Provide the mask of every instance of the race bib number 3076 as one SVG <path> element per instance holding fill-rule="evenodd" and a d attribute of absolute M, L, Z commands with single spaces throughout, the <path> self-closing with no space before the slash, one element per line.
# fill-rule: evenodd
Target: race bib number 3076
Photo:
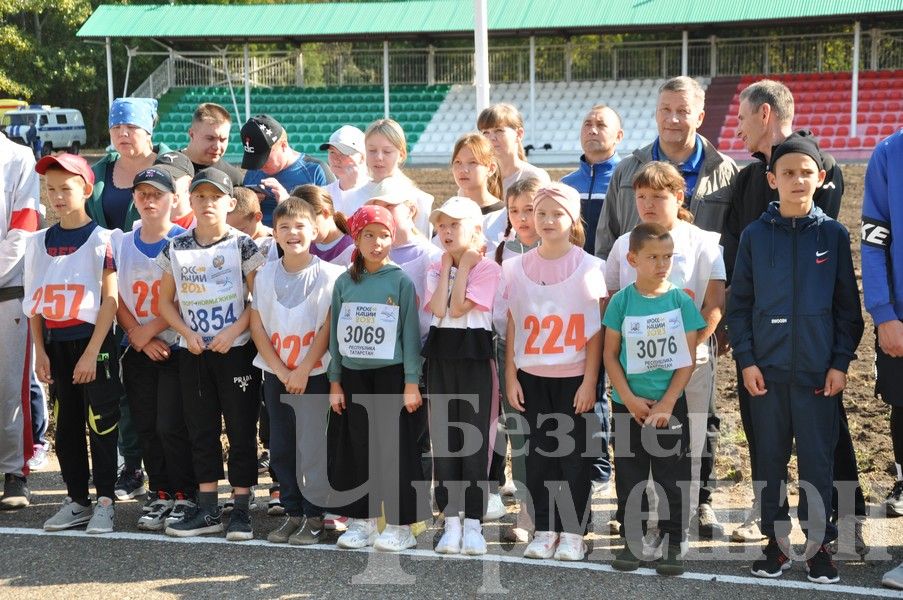
<path fill-rule="evenodd" d="M 628 374 L 637 374 L 659 369 L 674 370 L 691 365 L 692 360 L 687 343 L 682 316 L 679 308 L 665 313 L 636 317 L 630 316 L 625 318 L 622 329 L 625 345 Z"/>
<path fill-rule="evenodd" d="M 336 334 L 338 338 L 340 355 L 351 358 L 394 359 L 398 324 L 400 311 L 397 305 L 373 303 L 343 303 L 339 315 Z"/>

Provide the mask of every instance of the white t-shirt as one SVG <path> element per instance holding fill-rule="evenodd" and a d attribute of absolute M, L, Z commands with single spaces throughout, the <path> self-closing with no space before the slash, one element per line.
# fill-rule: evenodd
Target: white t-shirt
<path fill-rule="evenodd" d="M 528 163 L 524 162 L 519 170 L 507 177 L 503 178 L 503 198 L 507 195 L 508 188 L 518 181 L 528 178 L 535 178 L 539 180 L 541 184 L 551 183 L 551 179 L 547 172 L 543 169 Z"/>
<path fill-rule="evenodd" d="M 369 199 L 368 191 L 370 182 L 368 177 L 362 184 L 348 190 L 342 190 L 338 180 L 337 180 L 323 187 L 331 196 L 335 210 L 342 213 L 349 218 L 355 211 L 366 203 Z"/>

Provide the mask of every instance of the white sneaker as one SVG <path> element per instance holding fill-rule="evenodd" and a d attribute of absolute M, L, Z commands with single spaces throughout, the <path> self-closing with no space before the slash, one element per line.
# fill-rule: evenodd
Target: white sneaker
<path fill-rule="evenodd" d="M 43 527 L 44 531 L 60 531 L 86 524 L 92 519 L 92 511 L 90 506 L 83 506 L 73 501 L 71 497 L 66 497 L 60 509 L 51 517 L 44 522 Z"/>
<path fill-rule="evenodd" d="M 28 466 L 31 471 L 37 471 L 46 467 L 48 463 L 48 455 L 51 445 L 49 441 L 43 444 L 34 444 L 33 457 L 29 459 Z"/>
<path fill-rule="evenodd" d="M 642 559 L 648 561 L 658 560 L 662 557 L 663 549 L 663 535 L 657 527 L 649 527 L 643 539 L 643 555 Z"/>
<path fill-rule="evenodd" d="M 461 552 L 466 555 L 482 555 L 487 553 L 487 545 L 484 537 L 482 533 L 482 529 L 480 521 L 476 519 L 465 519 L 464 524 L 464 532 Z"/>
<path fill-rule="evenodd" d="M 435 551 L 440 554 L 456 554 L 461 552 L 462 538 L 462 531 L 461 522 L 459 517 L 445 517 L 444 532 L 437 545 Z"/>
<path fill-rule="evenodd" d="M 377 535 L 375 519 L 351 519 L 348 529 L 338 539 L 336 543 L 338 547 L 346 549 L 358 549 L 373 545 Z"/>
<path fill-rule="evenodd" d="M 561 533 L 559 537 L 559 541 L 557 549 L 554 554 L 555 560 L 568 561 L 582 561 L 586 553 L 587 548 L 582 535 L 570 533 Z"/>
<path fill-rule="evenodd" d="M 410 525 L 388 525 L 388 523 L 382 533 L 377 537 L 373 543 L 374 550 L 388 552 L 396 552 L 415 547 L 417 543 L 416 538 L 413 536 Z"/>
<path fill-rule="evenodd" d="M 550 531 L 536 531 L 534 535 L 533 539 L 524 552 L 524 558 L 545 559 L 549 559 L 554 556 L 556 547 L 558 542 L 558 534 Z"/>
<path fill-rule="evenodd" d="M 114 531 L 113 523 L 115 511 L 112 499 L 108 497 L 99 497 L 94 507 L 92 516 L 87 525 L 86 533 L 91 534 L 95 534 L 110 533 Z"/>
<path fill-rule="evenodd" d="M 900 565 L 884 574 L 881 582 L 884 586 L 895 589 L 903 590 L 903 562 Z"/>
<path fill-rule="evenodd" d="M 500 495 L 512 497 L 516 495 L 517 489 L 516 485 L 513 480 L 509 478 L 504 484 L 499 487 L 499 493 Z"/>
<path fill-rule="evenodd" d="M 757 542 L 767 538 L 762 533 L 760 527 L 760 505 L 756 501 L 751 508 L 744 522 L 733 531 L 730 536 L 731 541 L 740 543 Z"/>
<path fill-rule="evenodd" d="M 484 516 L 484 520 L 496 520 L 501 518 L 507 514 L 507 510 L 501 498 L 500 494 L 489 493 L 486 512 Z"/>

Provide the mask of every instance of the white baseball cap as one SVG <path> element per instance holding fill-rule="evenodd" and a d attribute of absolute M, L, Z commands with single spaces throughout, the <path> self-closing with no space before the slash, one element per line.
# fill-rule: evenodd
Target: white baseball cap
<path fill-rule="evenodd" d="M 432 211 L 430 215 L 430 223 L 436 226 L 440 214 L 444 214 L 454 219 L 461 220 L 471 220 L 481 225 L 483 217 L 481 209 L 474 201 L 469 198 L 460 196 L 453 196 L 447 200 L 438 208 Z"/>
<path fill-rule="evenodd" d="M 344 154 L 349 156 L 356 153 L 365 154 L 365 136 L 363 132 L 356 127 L 349 125 L 344 125 L 330 135 L 329 141 L 320 145 L 320 151 L 326 151 L 331 145 Z"/>
<path fill-rule="evenodd" d="M 399 205 L 413 198 L 414 187 L 409 182 L 397 177 L 389 177 L 378 183 L 372 183 L 369 190 L 369 197 L 368 204 L 378 200 L 390 204 Z"/>

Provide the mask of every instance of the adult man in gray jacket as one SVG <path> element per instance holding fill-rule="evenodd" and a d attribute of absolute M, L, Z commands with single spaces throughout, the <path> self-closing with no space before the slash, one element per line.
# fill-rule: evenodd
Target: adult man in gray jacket
<path fill-rule="evenodd" d="M 645 164 L 654 160 L 669 161 L 681 172 L 687 183 L 688 209 L 694 214 L 696 226 L 720 233 L 730 197 L 730 187 L 739 169 L 732 159 L 721 153 L 705 138 L 696 133 L 704 118 L 705 92 L 695 79 L 681 76 L 670 79 L 661 86 L 655 117 L 659 135 L 652 144 L 636 150 L 618 164 L 612 176 L 597 227 L 595 254 L 601 258 L 607 259 L 612 246 L 618 237 L 632 230 L 639 221 L 632 184 L 634 175 Z"/>

